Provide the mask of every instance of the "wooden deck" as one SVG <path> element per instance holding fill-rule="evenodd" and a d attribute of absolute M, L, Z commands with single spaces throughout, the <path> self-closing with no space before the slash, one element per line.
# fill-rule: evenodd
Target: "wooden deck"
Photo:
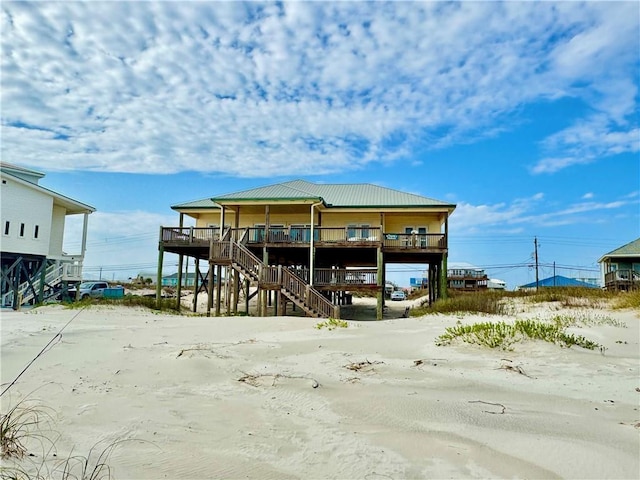
<path fill-rule="evenodd" d="M 620 291 L 624 291 L 640 289 L 640 273 L 634 271 L 629 269 L 605 273 L 605 283 L 604 288 L 607 290 Z"/>
<path fill-rule="evenodd" d="M 314 246 L 318 248 L 375 248 L 382 247 L 385 252 L 442 252 L 446 250 L 447 240 L 445 234 L 419 234 L 385 233 L 378 227 L 361 228 L 337 227 L 317 227 L 313 229 Z M 251 228 L 245 229 L 232 229 L 224 234 L 229 233 L 234 240 L 244 236 L 247 246 L 254 247 L 264 247 L 309 248 L 311 244 L 311 231 L 310 227 L 262 228 Z M 181 227 L 162 227 L 161 242 L 164 249 L 168 251 L 175 249 L 208 247 L 211 242 L 217 242 L 221 239 L 219 229 L 213 228 Z"/>

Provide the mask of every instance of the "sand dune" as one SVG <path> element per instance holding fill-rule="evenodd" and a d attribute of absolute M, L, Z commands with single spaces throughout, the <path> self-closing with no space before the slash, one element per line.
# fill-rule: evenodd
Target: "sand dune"
<path fill-rule="evenodd" d="M 493 350 L 464 344 L 439 347 L 434 342 L 446 326 L 483 320 L 488 317 L 431 316 L 370 321 L 349 321 L 349 328 L 315 329 L 318 320 L 298 317 L 207 317 L 160 315 L 140 309 L 94 306 L 81 311 L 52 306 L 21 312 L 2 311 L 2 384 L 10 382 L 55 334 L 74 316 L 59 342 L 38 359 L 2 399 L 3 408 L 28 394 L 56 411 L 57 460 L 72 452 L 85 455 L 92 446 L 121 441 L 109 460 L 112 476 L 119 479 L 292 478 L 378 479 L 431 478 L 637 478 L 640 471 L 640 372 L 639 319 L 636 311 L 594 311 L 625 323 L 627 328 L 607 325 L 585 326 L 575 331 L 608 347 L 604 353 L 531 341 L 516 345 L 514 351 Z M 558 313 L 547 308 L 519 314 L 540 317 L 541 312 Z"/>

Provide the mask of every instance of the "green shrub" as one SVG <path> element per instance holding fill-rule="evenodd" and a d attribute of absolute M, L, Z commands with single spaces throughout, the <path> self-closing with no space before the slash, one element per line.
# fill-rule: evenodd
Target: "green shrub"
<path fill-rule="evenodd" d="M 327 328 L 328 330 L 332 330 L 336 328 L 348 328 L 349 324 L 344 320 L 337 319 L 333 318 L 330 318 L 325 321 L 317 323 L 314 328 L 318 329 Z"/>
<path fill-rule="evenodd" d="M 458 325 L 446 328 L 445 333 L 437 338 L 436 344 L 440 346 L 449 344 L 458 338 L 464 342 L 494 348 L 510 349 L 513 344 L 526 338 L 536 340 L 541 340 L 567 347 L 576 345 L 588 349 L 603 348 L 597 343 L 589 340 L 582 336 L 566 333 L 564 326 L 557 322 L 550 323 L 533 320 L 516 320 L 514 324 L 508 324 L 504 322 L 483 322 L 470 325 Z"/>

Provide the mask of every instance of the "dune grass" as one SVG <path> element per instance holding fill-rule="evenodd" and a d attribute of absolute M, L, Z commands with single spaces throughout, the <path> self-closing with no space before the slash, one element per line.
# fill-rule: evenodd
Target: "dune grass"
<path fill-rule="evenodd" d="M 613 308 L 622 309 L 629 308 L 640 309 L 640 290 L 636 290 L 629 292 L 622 292 L 615 297 L 612 304 Z"/>
<path fill-rule="evenodd" d="M 130 307 L 139 307 L 148 308 L 155 311 L 160 311 L 170 313 L 181 313 L 183 308 L 177 306 L 176 298 L 161 298 L 159 305 L 155 297 L 128 294 L 121 298 L 90 298 L 73 302 L 63 303 L 68 309 L 79 309 L 88 307 L 94 305 L 120 305 Z"/>
<path fill-rule="evenodd" d="M 454 314 L 473 313 L 494 314 L 498 315 L 507 314 L 507 308 L 503 300 L 505 297 L 505 292 L 486 291 L 488 292 L 458 293 L 452 293 L 449 298 L 436 301 L 430 307 L 425 303 L 411 310 L 411 316 L 420 316 L 428 314 Z"/>
<path fill-rule="evenodd" d="M 98 444 L 93 445 L 86 455 L 76 454 L 72 450 L 66 457 L 58 458 L 56 444 L 59 435 L 52 427 L 54 420 L 54 411 L 38 402 L 25 397 L 0 415 L 0 480 L 39 480 L 49 479 L 72 480 L 102 480 L 112 478 L 112 470 L 108 463 L 110 457 L 117 446 L 125 440 L 112 442 L 101 448 Z"/>
<path fill-rule="evenodd" d="M 519 299 L 523 302 L 532 304 L 555 303 L 561 308 L 640 308 L 640 291 L 628 292 L 611 292 L 597 289 L 570 287 L 546 287 L 537 291 L 499 291 L 461 292 L 449 291 L 450 296 L 446 299 L 439 299 L 430 306 L 425 302 L 417 308 L 412 309 L 411 316 L 419 316 L 433 314 L 481 314 L 508 315 L 512 313 L 513 307 L 513 301 Z"/>
<path fill-rule="evenodd" d="M 513 324 L 502 322 L 483 322 L 467 325 L 461 324 L 446 328 L 445 333 L 436 339 L 436 344 L 440 346 L 451 344 L 454 340 L 460 340 L 466 343 L 479 345 L 491 348 L 499 348 L 505 350 L 510 350 L 513 344 L 527 339 L 544 341 L 560 345 L 564 347 L 578 346 L 591 350 L 603 347 L 599 344 L 587 339 L 583 336 L 571 334 L 566 332 L 563 322 L 545 322 L 537 320 L 516 320 Z"/>

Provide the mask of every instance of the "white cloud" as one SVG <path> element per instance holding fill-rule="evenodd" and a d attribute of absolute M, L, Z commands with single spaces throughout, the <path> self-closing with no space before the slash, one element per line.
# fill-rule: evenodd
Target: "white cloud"
<path fill-rule="evenodd" d="M 174 226 L 178 224 L 178 217 L 169 215 L 163 215 L 136 210 L 106 213 L 98 211 L 89 215 L 87 245 L 84 263 L 84 277 L 89 278 L 97 278 L 101 272 L 106 280 L 123 280 L 142 272 L 154 272 L 157 268 L 159 232 L 160 226 Z M 64 250 L 69 254 L 79 254 L 81 250 L 83 216 L 67 216 Z M 164 263 L 175 263 L 175 259 L 166 257 Z"/>
<path fill-rule="evenodd" d="M 584 101 L 598 115 L 548 139 L 549 155 L 532 170 L 540 174 L 581 162 L 580 148 L 588 148 L 588 161 L 637 148 L 629 115 L 635 112 L 638 26 L 637 5 L 629 3 L 439 2 L 297 2 L 271 3 L 203 2 L 4 2 L 2 6 L 2 159 L 41 168 L 156 173 L 184 171 L 221 172 L 239 176 L 268 176 L 334 172 L 400 158 L 416 148 L 433 148 L 497 133 L 524 104 L 570 96 Z"/>
<path fill-rule="evenodd" d="M 591 163 L 599 159 L 622 153 L 635 152 L 640 151 L 640 128 L 624 128 L 620 130 L 618 126 L 611 124 L 610 119 L 599 114 L 553 135 L 547 138 L 545 142 L 546 151 L 561 152 L 567 155 L 559 158 L 551 157 L 542 159 L 532 168 L 532 172 L 537 174 L 544 173 L 552 173 L 572 165 Z"/>
<path fill-rule="evenodd" d="M 459 202 L 449 222 L 451 231 L 457 234 L 498 233 L 512 233 L 526 226 L 549 227 L 582 223 L 590 223 L 599 222 L 598 213 L 605 212 L 609 216 L 629 205 L 638 205 L 637 195 L 625 195 L 619 200 L 604 202 L 584 201 L 569 205 L 559 209 L 550 204 L 544 204 L 544 194 L 539 193 L 530 197 L 517 199 L 510 203 L 501 203 L 490 205 L 474 205 L 464 202 Z M 582 199 L 591 198 L 594 194 L 587 194 Z M 590 215 L 584 217 L 585 212 Z"/>

